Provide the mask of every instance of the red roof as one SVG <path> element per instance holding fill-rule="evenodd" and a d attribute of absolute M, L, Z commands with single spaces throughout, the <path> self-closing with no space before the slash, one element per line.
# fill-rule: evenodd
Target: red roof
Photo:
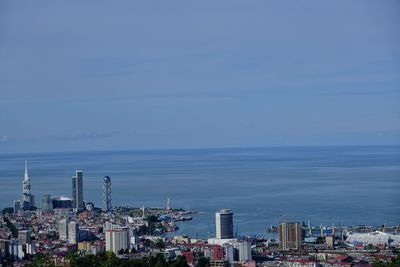
<path fill-rule="evenodd" d="M 348 256 L 346 255 L 338 255 L 335 259 L 335 260 L 342 261 L 348 259 Z"/>

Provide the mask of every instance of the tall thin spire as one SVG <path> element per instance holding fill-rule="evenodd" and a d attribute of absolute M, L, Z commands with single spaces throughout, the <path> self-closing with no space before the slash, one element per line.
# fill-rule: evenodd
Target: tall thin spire
<path fill-rule="evenodd" d="M 25 180 L 29 179 L 28 170 L 27 160 L 25 160 L 25 171 L 24 178 Z"/>
<path fill-rule="evenodd" d="M 30 179 L 28 173 L 28 165 L 26 159 L 25 162 L 25 172 L 23 182 L 23 191 L 21 199 L 21 208 L 24 210 L 30 210 L 33 206 L 34 208 L 34 197 L 30 190 L 31 190 Z"/>

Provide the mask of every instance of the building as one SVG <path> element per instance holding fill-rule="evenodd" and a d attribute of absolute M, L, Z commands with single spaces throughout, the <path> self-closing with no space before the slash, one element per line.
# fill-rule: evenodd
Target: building
<path fill-rule="evenodd" d="M 28 254 L 32 255 L 36 254 L 36 247 L 34 243 L 29 243 L 31 244 L 26 244 L 26 254 Z"/>
<path fill-rule="evenodd" d="M 104 228 L 105 232 L 107 230 L 112 230 L 117 227 L 117 226 L 112 223 L 108 222 L 106 222 Z"/>
<path fill-rule="evenodd" d="M 78 223 L 74 221 L 70 221 L 68 224 L 68 243 L 71 244 L 77 244 L 79 241 L 79 225 Z"/>
<path fill-rule="evenodd" d="M 43 212 L 49 212 L 53 210 L 53 206 L 51 196 L 52 195 L 44 194 L 41 197 L 41 208 Z"/>
<path fill-rule="evenodd" d="M 32 193 L 31 195 L 31 191 L 30 178 L 28 174 L 27 161 L 25 161 L 25 172 L 23 182 L 23 193 L 22 193 L 20 205 L 23 210 L 29 210 L 33 208 L 34 206 L 34 197 Z"/>
<path fill-rule="evenodd" d="M 109 212 L 111 209 L 112 208 L 111 203 L 111 180 L 110 176 L 105 176 L 103 180 L 103 210 L 107 212 Z"/>
<path fill-rule="evenodd" d="M 9 256 L 12 261 L 15 261 L 22 260 L 22 259 L 25 255 L 23 251 L 22 246 L 19 241 L 20 240 L 16 240 L 12 239 L 13 240 L 9 240 Z"/>
<path fill-rule="evenodd" d="M 251 249 L 251 244 L 247 242 L 243 241 L 244 242 L 238 241 L 232 243 L 234 250 L 234 257 L 235 261 L 243 262 L 244 261 L 248 261 L 252 260 Z"/>
<path fill-rule="evenodd" d="M 83 241 L 85 242 L 79 242 L 78 245 L 78 250 L 89 252 L 91 251 L 92 243 L 87 241 Z"/>
<path fill-rule="evenodd" d="M 300 223 L 296 222 L 285 222 L 279 224 L 278 228 L 279 244 L 279 248 L 282 250 L 298 250 L 302 247 L 301 246 L 302 231 Z"/>
<path fill-rule="evenodd" d="M 349 244 L 359 244 L 368 245 L 379 246 L 377 245 L 390 246 L 395 247 L 400 245 L 400 235 L 395 235 L 386 233 L 379 231 L 374 231 L 376 232 L 364 233 L 350 233 L 347 235 L 346 242 Z"/>
<path fill-rule="evenodd" d="M 52 200 L 52 205 L 53 209 L 71 209 L 73 206 L 73 199 L 63 196 L 55 196 L 57 197 L 52 197 L 51 202 Z"/>
<path fill-rule="evenodd" d="M 20 200 L 15 200 L 17 201 L 13 201 L 14 213 L 17 213 L 21 208 L 21 204 Z"/>
<path fill-rule="evenodd" d="M 95 208 L 93 203 L 91 202 L 87 202 L 85 207 L 88 212 L 89 210 L 89 212 L 94 210 L 94 208 Z"/>
<path fill-rule="evenodd" d="M 332 235 L 328 235 L 326 236 L 325 237 L 325 242 L 326 244 L 328 249 L 333 249 L 334 247 L 334 236 Z"/>
<path fill-rule="evenodd" d="M 79 229 L 79 232 L 78 237 L 79 241 L 88 241 L 92 239 L 92 234 L 90 230 L 88 229 Z"/>
<path fill-rule="evenodd" d="M 18 238 L 23 246 L 24 245 L 31 243 L 31 231 L 29 230 L 21 230 L 19 231 L 18 232 Z"/>
<path fill-rule="evenodd" d="M 126 228 L 117 228 L 119 229 L 106 230 L 105 237 L 106 235 L 106 251 L 111 251 L 115 253 L 116 255 L 122 249 L 124 250 L 129 248 L 129 230 Z"/>
<path fill-rule="evenodd" d="M 1 258 L 5 259 L 9 257 L 9 242 L 10 242 L 9 240 L 1 239 L 0 242 L 0 258 Z"/>
<path fill-rule="evenodd" d="M 84 207 L 83 202 L 83 173 L 84 172 L 76 170 L 76 175 L 72 177 L 72 187 L 73 205 L 73 209 L 75 209 L 77 211 L 82 211 Z"/>
<path fill-rule="evenodd" d="M 194 259 L 195 259 L 193 251 L 189 250 L 187 251 L 181 251 L 181 255 L 184 257 L 185 257 L 187 264 L 189 264 L 191 266 L 195 265 L 194 264 Z"/>
<path fill-rule="evenodd" d="M 68 239 L 68 226 L 69 220 L 67 219 L 62 219 L 59 223 L 59 238 L 60 240 L 67 241 Z"/>
<path fill-rule="evenodd" d="M 215 245 L 214 247 L 213 245 L 212 255 L 212 259 L 215 260 L 220 261 L 224 259 L 224 248 L 221 246 Z"/>
<path fill-rule="evenodd" d="M 230 263 L 233 263 L 235 260 L 234 256 L 235 256 L 233 245 L 229 243 L 227 243 L 223 245 L 224 249 L 224 260 Z"/>
<path fill-rule="evenodd" d="M 234 237 L 233 232 L 233 214 L 230 209 L 222 209 L 216 212 L 216 238 L 219 239 L 229 239 Z"/>
<path fill-rule="evenodd" d="M 105 247 L 103 242 L 97 242 L 99 241 L 95 242 L 91 248 L 91 253 L 95 255 L 98 253 L 103 252 L 105 252 Z"/>
<path fill-rule="evenodd" d="M 135 249 L 137 251 L 141 250 L 140 249 L 140 240 L 138 236 L 134 234 L 130 237 L 130 247 L 131 249 Z"/>
<path fill-rule="evenodd" d="M 75 209 L 77 205 L 76 202 L 77 194 L 76 190 L 77 184 L 77 178 L 76 176 L 72 176 L 72 198 L 73 200 L 72 207 Z"/>
<path fill-rule="evenodd" d="M 222 251 L 218 251 L 218 245 L 216 251 L 213 251 L 213 259 L 215 260 L 219 260 L 223 259 L 231 263 L 236 262 L 243 262 L 250 261 L 252 260 L 251 249 L 251 243 L 245 241 L 241 241 L 233 239 L 232 239 L 222 245 L 223 250 Z"/>

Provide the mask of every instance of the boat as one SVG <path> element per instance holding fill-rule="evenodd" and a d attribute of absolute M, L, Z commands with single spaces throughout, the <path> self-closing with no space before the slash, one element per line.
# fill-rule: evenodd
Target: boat
<path fill-rule="evenodd" d="M 176 220 L 174 221 L 188 221 L 194 219 L 190 216 L 182 216 L 174 219 Z"/>

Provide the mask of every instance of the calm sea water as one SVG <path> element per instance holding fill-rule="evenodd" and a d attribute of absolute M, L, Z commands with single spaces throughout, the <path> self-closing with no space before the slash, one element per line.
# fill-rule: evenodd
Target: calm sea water
<path fill-rule="evenodd" d="M 192 222 L 181 223 L 179 233 L 206 237 L 214 228 L 214 212 L 220 208 L 230 208 L 234 211 L 235 230 L 240 234 L 251 234 L 268 236 L 265 230 L 272 224 L 276 224 L 285 213 L 288 220 L 309 221 L 313 224 L 337 224 L 351 225 L 362 224 L 375 225 L 400 223 L 400 146 L 378 146 L 374 147 L 313 147 L 185 150 L 56 153 L 0 155 L 0 207 L 12 206 L 12 201 L 20 197 L 25 159 L 29 161 L 29 174 L 31 178 L 32 188 L 38 204 L 41 194 L 62 195 L 71 196 L 71 177 L 76 169 L 84 170 L 84 199 L 101 207 L 102 201 L 102 179 L 106 174 L 112 177 L 112 205 L 147 206 L 164 206 L 166 198 L 170 197 L 174 207 L 197 210 L 204 212 L 195 216 Z"/>

